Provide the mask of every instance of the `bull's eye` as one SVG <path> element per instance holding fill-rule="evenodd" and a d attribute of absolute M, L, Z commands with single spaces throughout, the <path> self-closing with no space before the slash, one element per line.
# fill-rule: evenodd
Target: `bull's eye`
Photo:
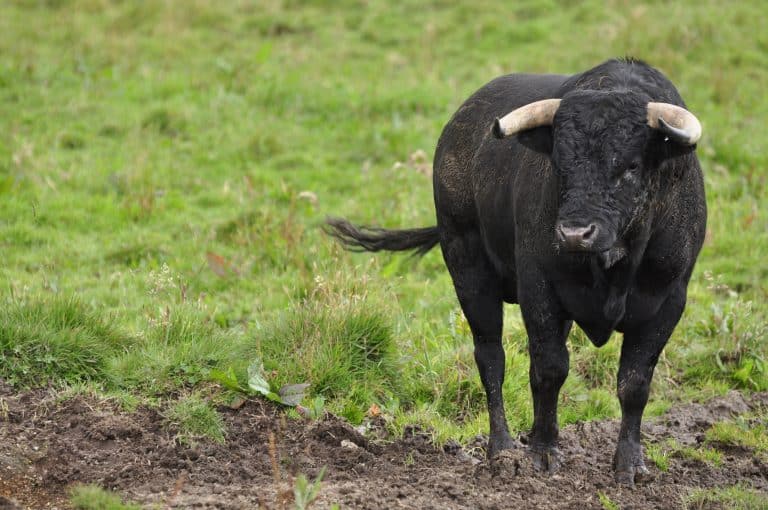
<path fill-rule="evenodd" d="M 640 167 L 640 163 L 637 161 L 624 162 L 618 161 L 614 158 L 612 162 L 614 167 L 613 176 L 613 182 L 615 186 L 619 186 L 624 182 L 628 180 L 632 182 L 637 182 L 637 172 Z"/>

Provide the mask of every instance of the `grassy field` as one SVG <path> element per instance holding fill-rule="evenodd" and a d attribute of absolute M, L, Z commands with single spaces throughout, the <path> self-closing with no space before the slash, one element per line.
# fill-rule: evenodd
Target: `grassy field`
<path fill-rule="evenodd" d="M 766 331 L 768 280 L 768 127 L 768 37 L 762 1 L 716 2 L 545 1 L 499 2 L 212 1 L 9 0 L 0 4 L 0 376 L 20 387 L 52 384 L 68 391 L 111 395 L 129 407 L 143 402 L 161 406 L 171 422 L 188 424 L 190 433 L 225 438 L 213 407 L 262 376 L 274 393 L 286 384 L 310 383 L 303 405 L 316 413 L 325 408 L 358 423 L 374 403 L 390 418 L 394 432 L 409 422 L 431 427 L 438 439 L 466 439 L 487 430 L 483 394 L 472 356 L 472 342 L 438 249 L 417 262 L 402 255 L 357 255 L 343 252 L 320 231 L 325 215 L 342 215 L 360 222 L 394 228 L 434 225 L 429 163 L 441 128 L 465 97 L 495 76 L 512 71 L 576 73 L 613 56 L 634 55 L 660 68 L 674 81 L 705 129 L 698 151 L 705 173 L 709 207 L 708 238 L 691 283 L 688 309 L 659 364 L 648 414 L 659 414 L 674 401 L 703 399 L 733 389 L 768 390 Z M 614 387 L 620 336 L 598 351 L 576 330 L 571 336 L 572 368 L 561 398 L 561 422 L 619 416 Z M 508 375 L 505 384 L 510 425 L 519 431 L 531 424 L 525 335 L 517 308 L 509 306 L 505 328 Z"/>

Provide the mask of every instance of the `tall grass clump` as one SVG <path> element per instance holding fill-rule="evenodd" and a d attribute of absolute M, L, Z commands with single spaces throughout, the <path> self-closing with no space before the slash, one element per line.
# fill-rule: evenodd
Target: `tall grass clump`
<path fill-rule="evenodd" d="M 321 395 L 343 407 L 337 411 L 354 420 L 360 420 L 365 409 L 397 389 L 398 381 L 397 353 L 391 315 L 378 295 L 369 295 L 364 289 L 365 281 L 353 283 L 350 277 L 340 277 L 341 286 L 318 276 L 307 296 L 289 309 L 279 314 L 256 335 L 256 341 L 245 349 L 241 358 L 245 360 L 261 360 L 271 384 L 276 387 L 294 383 L 309 383 L 311 394 Z"/>
<path fill-rule="evenodd" d="M 146 394 L 161 395 L 186 387 L 191 387 L 206 380 L 210 370 L 229 358 L 229 352 L 244 338 L 236 328 L 224 329 L 219 326 L 203 303 L 191 300 L 186 293 L 186 284 L 179 275 L 165 265 L 157 271 L 150 271 L 147 277 L 148 306 L 144 307 L 144 324 L 139 330 L 130 349 L 114 357 L 109 363 L 110 381 L 116 388 L 141 391 Z"/>
<path fill-rule="evenodd" d="M 208 317 L 191 307 L 178 306 L 165 310 L 157 321 L 150 324 L 135 340 L 131 349 L 110 360 L 109 367 L 111 382 L 117 388 L 139 390 L 148 394 L 160 395 L 187 386 L 191 387 L 205 380 L 210 369 L 216 367 L 222 360 L 227 358 L 227 350 L 237 342 L 235 334 L 221 329 Z"/>
<path fill-rule="evenodd" d="M 108 318 L 82 303 L 78 298 L 69 296 L 52 296 L 48 297 L 32 297 L 8 302 L 0 312 L 0 376 L 8 382 L 25 386 L 91 381 L 102 382 L 107 378 L 106 368 L 109 358 L 130 344 L 129 337 L 111 323 Z"/>
<path fill-rule="evenodd" d="M 703 278 L 712 297 L 707 306 L 696 309 L 698 321 L 692 329 L 705 342 L 689 346 L 686 350 L 688 362 L 683 375 L 685 380 L 705 379 L 722 381 L 733 387 L 750 390 L 761 391 L 768 389 L 768 361 L 765 355 L 764 339 L 768 331 L 768 321 L 764 311 L 752 301 L 746 300 L 717 277 L 705 272 Z"/>
<path fill-rule="evenodd" d="M 78 510 L 138 510 L 141 508 L 138 504 L 124 503 L 118 495 L 102 488 L 96 485 L 76 485 L 70 491 L 70 503 L 72 507 Z"/>

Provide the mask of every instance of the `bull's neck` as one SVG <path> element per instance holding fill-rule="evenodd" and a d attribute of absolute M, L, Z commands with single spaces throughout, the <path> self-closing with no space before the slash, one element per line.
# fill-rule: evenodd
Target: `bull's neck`
<path fill-rule="evenodd" d="M 612 324 L 612 329 L 620 322 L 624 315 L 626 307 L 626 300 L 646 248 L 649 237 L 647 231 L 643 233 L 617 242 L 611 249 L 592 257 L 591 268 L 594 281 L 596 286 L 601 286 L 607 289 L 607 298 L 603 308 L 604 317 Z"/>

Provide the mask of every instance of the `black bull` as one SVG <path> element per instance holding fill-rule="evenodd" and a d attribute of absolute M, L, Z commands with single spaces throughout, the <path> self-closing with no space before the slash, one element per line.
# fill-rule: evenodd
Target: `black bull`
<path fill-rule="evenodd" d="M 613 463 L 617 481 L 630 485 L 646 472 L 640 440 L 640 425 L 656 363 L 684 309 L 689 279 L 705 235 L 706 205 L 700 166 L 694 151 L 702 127 L 685 106 L 675 87 L 664 75 L 640 60 L 610 60 L 586 72 L 572 76 L 512 74 L 495 79 L 476 92 L 459 109 L 441 132 L 434 159 L 434 192 L 437 227 L 397 230 L 357 227 L 342 219 L 329 219 L 329 232 L 353 250 L 413 250 L 424 253 L 439 243 L 463 311 L 473 334 L 476 360 L 487 397 L 490 422 L 489 459 L 512 445 L 501 396 L 506 360 L 501 341 L 504 302 L 519 303 L 529 339 L 530 381 L 535 414 L 528 449 L 537 468 L 553 472 L 559 465 L 557 413 L 558 393 L 570 369 L 566 340 L 574 320 L 597 346 L 603 345 L 614 330 L 623 333 L 617 391 L 623 418 Z"/>

